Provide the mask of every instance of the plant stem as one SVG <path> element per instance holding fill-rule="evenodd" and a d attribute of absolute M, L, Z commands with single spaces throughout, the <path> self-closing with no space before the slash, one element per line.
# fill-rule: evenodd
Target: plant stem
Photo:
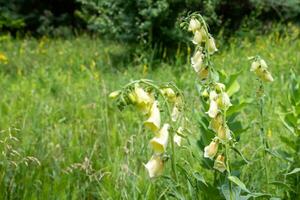
<path fill-rule="evenodd" d="M 225 154 L 226 166 L 226 170 L 228 174 L 228 176 L 231 176 L 230 166 L 229 159 L 229 146 L 228 141 L 226 141 L 225 146 Z M 234 198 L 234 196 L 232 192 L 232 185 L 230 180 L 228 180 L 229 185 L 230 199 L 233 200 Z M 227 126 L 226 123 L 227 125 L 226 120 L 226 109 L 223 114 L 223 124 L 224 122 L 223 126 Z"/>
<path fill-rule="evenodd" d="M 259 90 L 258 92 L 260 96 L 259 97 L 259 105 L 260 123 L 260 134 L 261 142 L 264 148 L 263 151 L 263 156 L 264 160 L 262 165 L 264 165 L 266 180 L 267 186 L 266 184 L 267 193 L 269 190 L 268 186 L 269 182 L 268 168 L 267 161 L 267 157 L 266 152 L 268 148 L 268 143 L 264 127 L 264 86 L 261 80 L 260 82 Z"/>

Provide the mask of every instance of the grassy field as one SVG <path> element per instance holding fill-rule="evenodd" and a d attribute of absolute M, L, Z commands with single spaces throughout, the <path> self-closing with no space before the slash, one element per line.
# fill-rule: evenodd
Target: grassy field
<path fill-rule="evenodd" d="M 170 179 L 170 165 L 168 161 L 164 177 L 150 180 L 143 166 L 152 154 L 147 142 L 153 136 L 143 129 L 141 116 L 130 107 L 122 111 L 107 97 L 110 92 L 120 88 L 129 81 L 142 78 L 147 78 L 162 82 L 173 81 L 184 93 L 187 104 L 187 116 L 189 120 L 190 140 L 195 142 L 201 133 L 197 119 L 201 114 L 201 104 L 195 85 L 197 81 L 189 63 L 189 57 L 182 56 L 172 64 L 160 63 L 151 68 L 142 63 L 128 61 L 126 44 L 104 42 L 97 38 L 81 37 L 66 40 L 45 38 L 39 39 L 28 38 L 18 39 L 2 36 L 0 40 L 0 52 L 7 57 L 7 61 L 0 61 L 0 84 L 1 90 L 0 115 L 0 199 L 172 199 L 181 197 L 185 199 L 199 199 L 206 190 L 203 186 L 199 187 L 199 192 L 194 193 L 184 173 L 179 171 L 180 188 Z M 232 158 L 236 160 L 236 168 L 240 169 L 239 177 L 251 191 L 267 192 L 262 171 L 257 164 L 263 157 L 251 157 L 259 145 L 258 128 L 255 124 L 257 113 L 255 98 L 256 87 L 255 78 L 249 71 L 251 63 L 247 60 L 248 56 L 260 55 L 267 61 L 275 81 L 266 85 L 266 117 L 265 124 L 272 149 L 290 151 L 279 139 L 279 136 L 289 134 L 279 119 L 280 104 L 287 105 L 288 84 L 291 68 L 299 75 L 300 69 L 300 50 L 299 30 L 296 29 L 284 35 L 274 34 L 254 38 L 232 39 L 225 45 L 218 44 L 220 50 L 214 58 L 216 68 L 225 69 L 228 74 L 240 72 L 238 81 L 241 87 L 235 97 L 250 102 L 241 112 L 239 117 L 243 125 L 249 129 L 241 135 L 238 146 L 246 158 L 250 160 L 249 165 L 239 165 L 241 158 L 233 153 Z M 202 175 L 207 182 L 213 182 L 213 172 L 200 165 L 203 156 L 202 149 L 185 141 L 182 147 L 176 149 L 178 165 L 185 166 L 192 173 L 196 172 Z M 286 169 L 289 163 L 268 154 L 268 161 L 271 173 L 270 180 L 276 181 L 281 179 L 280 173 Z M 283 197 L 283 190 L 281 186 L 271 185 L 268 192 L 277 197 Z"/>

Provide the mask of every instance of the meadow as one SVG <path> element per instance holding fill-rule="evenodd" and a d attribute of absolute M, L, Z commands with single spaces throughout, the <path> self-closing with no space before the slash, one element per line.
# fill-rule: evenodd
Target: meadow
<path fill-rule="evenodd" d="M 67 39 L 31 38 L 16 39 L 9 36 L 0 36 L 0 53 L 8 59 L 0 59 L 0 85 L 1 89 L 0 114 L 0 199 L 170 199 L 222 199 L 221 189 L 217 187 L 214 178 L 220 176 L 203 164 L 203 148 L 196 143 L 203 131 L 201 127 L 202 106 L 196 86 L 197 81 L 190 65 L 190 55 L 179 48 L 177 59 L 166 62 L 157 62 L 152 66 L 139 62 L 139 58 L 127 56 L 128 47 L 122 43 L 102 41 L 101 39 L 85 36 Z M 232 38 L 226 42 L 221 42 L 222 35 L 218 36 L 216 42 L 219 50 L 213 58 L 216 68 L 225 70 L 227 75 L 235 74 L 240 87 L 232 99 L 241 102 L 238 117 L 242 131 L 239 137 L 238 149 L 249 162 L 245 164 L 239 155 L 231 153 L 236 174 L 250 191 L 270 194 L 274 199 L 299 198 L 294 196 L 299 190 L 299 173 L 295 173 L 298 177 L 295 185 L 282 174 L 290 172 L 294 160 L 281 158 L 284 152 L 291 153 L 292 149 L 279 138 L 283 136 L 291 137 L 291 133 L 286 127 L 280 117 L 283 112 L 282 106 L 290 107 L 289 98 L 292 73 L 296 76 L 299 83 L 300 61 L 300 28 L 288 27 L 286 33 L 273 33 L 262 36 Z M 130 81 L 142 78 L 162 82 L 174 82 L 183 92 L 187 106 L 185 112 L 188 119 L 188 140 L 184 140 L 182 146 L 175 149 L 178 163 L 178 183 L 174 182 L 170 177 L 169 161 L 162 177 L 150 179 L 143 165 L 152 154 L 148 142 L 152 135 L 143 128 L 142 117 L 129 106 L 122 110 L 107 96 L 113 91 L 117 90 Z M 251 63 L 247 57 L 260 55 L 265 59 L 274 78 L 274 82 L 265 85 L 265 127 L 272 152 L 263 157 L 261 153 L 254 154 L 260 145 L 259 129 L 256 125 L 258 113 L 256 94 L 257 80 L 250 71 Z M 267 162 L 269 169 L 269 179 L 267 185 L 260 162 Z M 270 199 L 267 194 L 257 199 Z M 209 193 L 215 194 L 209 198 Z"/>

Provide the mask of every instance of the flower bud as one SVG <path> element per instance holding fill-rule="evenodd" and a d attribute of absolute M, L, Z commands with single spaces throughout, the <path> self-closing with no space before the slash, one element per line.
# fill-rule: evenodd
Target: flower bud
<path fill-rule="evenodd" d="M 209 95 L 206 89 L 201 93 L 202 98 L 203 97 L 208 98 L 209 96 Z"/>
<path fill-rule="evenodd" d="M 179 119 L 180 112 L 177 106 L 175 105 L 173 108 L 171 115 L 171 117 L 173 122 L 177 121 L 178 117 Z"/>
<path fill-rule="evenodd" d="M 162 90 L 161 88 L 161 93 L 162 91 L 163 95 L 167 97 L 170 102 L 175 102 L 176 100 L 176 94 L 173 89 L 169 88 L 163 88 Z"/>
<path fill-rule="evenodd" d="M 144 165 L 148 172 L 150 178 L 152 178 L 162 175 L 164 167 L 164 163 L 161 157 L 162 156 L 157 155 L 153 155 L 149 161 Z"/>
<path fill-rule="evenodd" d="M 109 94 L 109 98 L 114 99 L 115 99 L 120 95 L 121 91 L 119 90 L 112 92 Z"/>
<path fill-rule="evenodd" d="M 214 164 L 213 168 L 223 173 L 226 169 L 225 161 L 225 157 L 222 155 L 218 155 L 214 163 Z"/>
<path fill-rule="evenodd" d="M 201 24 L 200 23 L 197 19 L 193 18 L 189 21 L 191 22 L 189 24 L 188 31 L 196 32 L 195 31 L 201 28 Z"/>
<path fill-rule="evenodd" d="M 168 125 L 170 124 L 164 124 L 160 131 L 159 132 L 154 138 L 150 140 L 150 144 L 153 149 L 155 153 L 161 154 L 161 153 L 165 152 L 167 147 L 169 134 L 168 130 L 170 126 Z"/>
<path fill-rule="evenodd" d="M 214 139 L 209 145 L 204 148 L 204 157 L 207 158 L 213 159 L 213 157 L 217 154 L 218 150 L 218 141 L 214 141 Z"/>
<path fill-rule="evenodd" d="M 182 136 L 183 132 L 182 134 L 183 130 L 183 128 L 181 127 L 179 127 L 176 132 L 178 132 L 174 135 L 173 139 L 174 143 L 178 145 L 176 146 L 181 146 L 181 143 L 182 137 L 179 135 L 177 134 L 181 134 Z"/>
<path fill-rule="evenodd" d="M 160 126 L 161 119 L 160 118 L 160 111 L 158 107 L 158 101 L 154 101 L 154 102 L 151 108 L 150 116 L 144 123 L 144 125 L 150 129 L 155 132 L 158 130 L 159 130 Z"/>

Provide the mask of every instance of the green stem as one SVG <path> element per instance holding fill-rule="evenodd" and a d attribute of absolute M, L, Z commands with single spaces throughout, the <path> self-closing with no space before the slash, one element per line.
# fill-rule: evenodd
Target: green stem
<path fill-rule="evenodd" d="M 264 165 L 265 174 L 266 178 L 266 184 L 267 182 L 266 188 L 268 193 L 269 189 L 269 186 L 268 188 L 269 182 L 269 178 L 267 160 L 267 156 L 266 151 L 268 148 L 268 143 L 264 127 L 264 87 L 262 82 L 260 80 L 259 92 L 261 96 L 259 98 L 259 104 L 260 122 L 260 132 L 261 142 L 264 148 L 263 151 L 263 156 L 264 160 L 262 165 Z"/>
<path fill-rule="evenodd" d="M 226 166 L 226 170 L 228 174 L 228 176 L 231 176 L 229 157 L 229 149 L 230 149 L 228 141 L 226 141 L 225 146 L 225 154 Z M 230 199 L 233 200 L 234 198 L 231 181 L 229 179 L 228 181 L 229 185 L 229 189 Z M 226 109 L 223 114 L 223 124 L 224 122 L 223 126 L 227 126 L 226 119 Z"/>

